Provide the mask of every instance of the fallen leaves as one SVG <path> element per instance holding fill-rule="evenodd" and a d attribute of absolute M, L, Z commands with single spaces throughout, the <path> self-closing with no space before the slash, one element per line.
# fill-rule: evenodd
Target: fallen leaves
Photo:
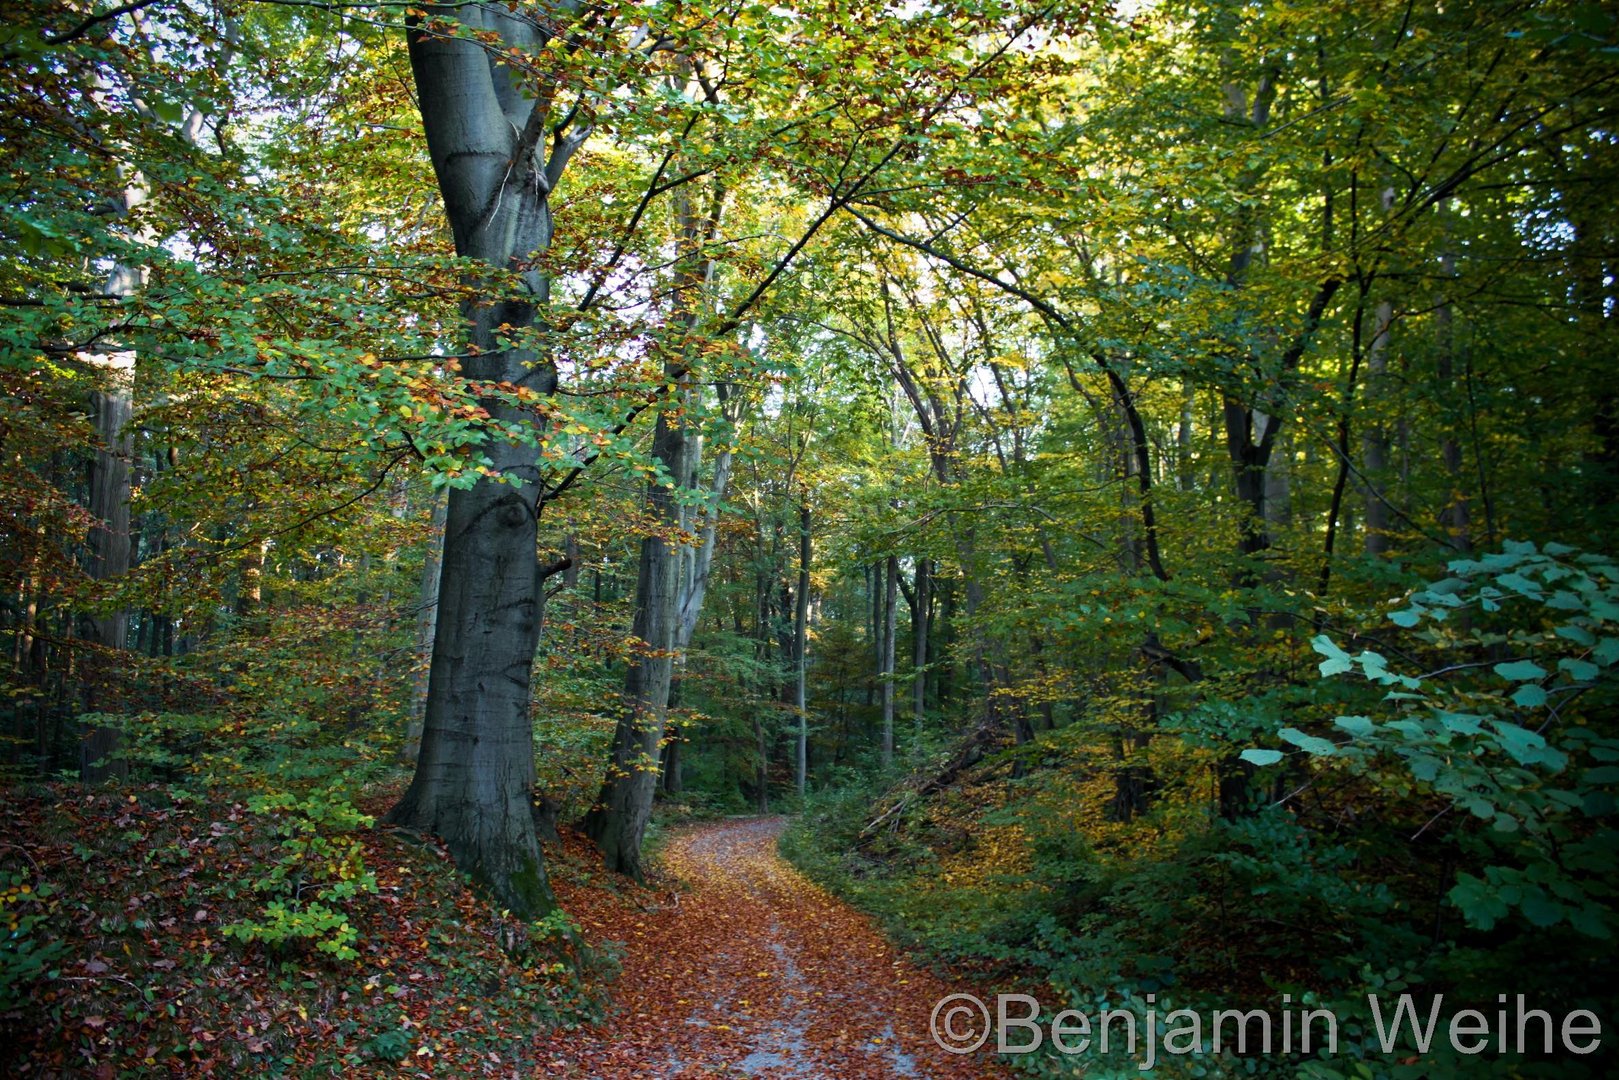
<path fill-rule="evenodd" d="M 613 1078 L 706 1076 L 720 1073 L 775 1077 L 979 1077 L 1000 1075 L 987 1059 L 954 1057 L 936 1048 L 928 1029 L 933 1003 L 957 989 L 898 957 L 870 921 L 805 879 L 778 857 L 775 846 L 785 820 L 768 818 L 714 823 L 683 830 L 670 841 L 661 858 L 662 868 L 683 890 L 660 904 L 649 921 L 641 910 L 654 891 L 637 889 L 621 896 L 557 884 L 563 904 L 599 933 L 626 940 L 622 973 L 613 990 L 617 1009 L 607 1022 L 581 1033 L 554 1033 L 546 1042 L 553 1074 Z"/>
<path fill-rule="evenodd" d="M 681 829 L 667 844 L 656 889 L 602 874 L 597 854 L 572 833 L 548 859 L 559 896 L 597 955 L 622 956 L 606 1021 L 580 1029 L 599 985 L 581 981 L 539 952 L 510 956 L 500 946 L 511 928 L 464 884 L 439 848 L 385 829 L 359 834 L 380 891 L 360 899 L 349 914 L 360 933 L 360 958 L 354 965 L 333 965 L 317 954 L 220 943 L 216 932 L 259 900 L 240 886 L 275 851 L 275 833 L 229 803 L 162 803 L 154 799 L 80 794 L 0 806 L 7 834 L 43 838 L 29 848 L 40 878 L 56 886 L 48 925 L 65 951 L 32 994 L 0 1013 L 0 1043 L 9 1045 L 8 1075 L 167 1073 L 178 1075 L 280 1069 L 316 1075 L 381 1069 L 400 1061 L 420 1076 L 696 1077 L 725 1072 L 768 1077 L 986 1076 L 988 1062 L 948 1056 L 934 1046 L 927 1027 L 932 1004 L 955 989 L 897 955 L 869 921 L 807 881 L 775 854 L 781 819 L 730 821 Z M 140 827 L 139 838 L 108 829 L 120 821 Z"/>

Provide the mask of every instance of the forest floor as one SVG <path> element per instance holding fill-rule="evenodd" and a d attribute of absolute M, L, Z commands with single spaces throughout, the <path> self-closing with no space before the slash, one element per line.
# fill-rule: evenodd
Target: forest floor
<path fill-rule="evenodd" d="M 178 800 L 157 784 L 94 793 L 65 783 L 11 792 L 0 812 L 0 1075 L 26 1077 L 243 1074 L 292 1077 L 576 1077 L 959 1078 L 997 1075 L 986 1054 L 955 1058 L 936 1047 L 928 1027 L 934 1004 L 957 988 L 905 960 L 868 920 L 791 869 L 775 851 L 785 818 L 758 818 L 672 825 L 647 886 L 606 873 L 595 850 L 576 832 L 546 850 L 553 886 L 585 944 L 622 965 L 615 979 L 600 962 L 569 969 L 548 939 L 514 949 L 502 942 L 512 924 L 465 884 L 439 846 L 393 828 L 362 829 L 350 834 L 377 886 L 345 903 L 344 928 L 353 930 L 354 956 L 338 961 L 302 942 L 275 948 L 233 940 L 228 928 L 263 914 L 267 895 L 253 884 L 286 852 L 288 822 L 226 795 Z M 379 790 L 365 800 L 365 810 L 380 815 L 398 794 Z"/>
<path fill-rule="evenodd" d="M 606 1077 L 685 1077 L 733 1075 L 779 1078 L 978 1077 L 1001 1075 L 983 1056 L 957 1057 L 939 1050 L 928 1029 L 934 1003 L 960 989 L 909 962 L 862 916 L 814 885 L 782 860 L 775 848 L 786 819 L 766 817 L 694 825 L 676 831 L 662 851 L 655 900 L 629 924 L 618 923 L 628 911 L 618 904 L 603 910 L 599 893 L 584 896 L 559 881 L 558 892 L 589 938 L 606 937 L 624 941 L 623 970 L 611 990 L 615 1007 L 606 1023 L 587 1032 L 557 1033 L 550 1037 L 549 1067 L 562 1075 Z"/>

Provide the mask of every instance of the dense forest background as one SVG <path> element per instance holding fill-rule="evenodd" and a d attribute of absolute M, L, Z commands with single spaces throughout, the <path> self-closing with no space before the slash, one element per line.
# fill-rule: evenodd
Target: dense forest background
<path fill-rule="evenodd" d="M 1376 1056 L 1365 994 L 1414 988 L 1490 1009 L 1502 994 L 1613 1018 L 1619 642 L 1619 357 L 1614 346 L 1619 15 L 1595 2 L 1038 3 L 1021 0 L 434 4 L 143 0 L 119 6 L 19 0 L 0 29 L 0 648 L 0 726 L 8 824 L 0 855 L 0 1010 L 48 1068 L 53 1043 L 77 1065 L 183 1069 L 213 1057 L 153 1002 L 143 891 L 170 888 L 229 918 L 181 970 L 203 985 L 222 955 L 298 986 L 326 985 L 377 952 L 378 822 L 439 839 L 498 929 L 463 990 L 525 984 L 546 1023 L 589 1014 L 609 959 L 557 902 L 542 844 L 581 828 L 609 872 L 645 879 L 648 830 L 706 815 L 793 813 L 786 855 L 921 954 L 1074 1009 L 1290 999 L 1334 1008 L 1350 1031 L 1334 1057 L 1161 1062 L 1165 1075 L 1312 1069 L 1314 1075 L 1603 1075 L 1602 1059 Z M 350 1041 L 310 1074 L 405 1053 L 359 1022 Z M 1091 1055 L 1088 1075 L 1134 1074 L 1130 1057 Z M 468 903 L 445 863 L 441 918 Z M 1074 1062 L 1032 1055 L 1017 1067 L 1064 1076 Z"/>

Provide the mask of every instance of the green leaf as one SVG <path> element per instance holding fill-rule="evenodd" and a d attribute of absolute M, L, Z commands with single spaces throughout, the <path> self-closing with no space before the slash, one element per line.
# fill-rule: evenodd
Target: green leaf
<path fill-rule="evenodd" d="M 1596 638 L 1590 631 L 1581 626 L 1574 624 L 1565 624 L 1557 627 L 1555 632 L 1558 636 L 1582 646 L 1589 647 L 1595 644 Z"/>
<path fill-rule="evenodd" d="M 1482 732 L 1481 722 L 1483 718 L 1470 714 L 1464 714 L 1441 711 L 1437 715 L 1446 730 L 1457 734 L 1476 735 Z"/>
<path fill-rule="evenodd" d="M 1370 650 L 1361 653 L 1356 659 L 1361 666 L 1367 678 L 1375 680 L 1388 675 L 1387 668 L 1387 661 L 1382 655 Z"/>
<path fill-rule="evenodd" d="M 1580 682 L 1594 680 L 1601 673 L 1598 666 L 1585 661 L 1571 658 L 1564 658 L 1559 660 L 1558 667 L 1569 675 L 1572 680 Z"/>
<path fill-rule="evenodd" d="M 1619 806 L 1612 793 L 1605 791 L 1590 791 L 1582 801 L 1581 810 L 1587 817 L 1603 817 L 1612 815 Z"/>
<path fill-rule="evenodd" d="M 1324 677 L 1335 675 L 1351 670 L 1353 666 L 1350 656 L 1325 635 L 1317 635 L 1309 641 L 1314 651 L 1328 658 L 1319 664 L 1320 674 Z"/>
<path fill-rule="evenodd" d="M 1281 751 L 1270 749 L 1246 749 L 1239 756 L 1242 760 L 1259 767 L 1263 767 L 1273 765 L 1281 761 L 1284 755 Z"/>
<path fill-rule="evenodd" d="M 1563 760 L 1561 753 L 1549 749 L 1544 738 L 1537 733 L 1511 723 L 1497 720 L 1492 722 L 1497 732 L 1501 745 L 1512 758 L 1521 764 L 1528 765 L 1547 764 L 1560 768 Z"/>
<path fill-rule="evenodd" d="M 1530 683 L 1520 686 L 1514 693 L 1511 700 L 1521 708 L 1536 708 L 1544 705 L 1547 700 L 1547 692 L 1538 685 Z"/>
<path fill-rule="evenodd" d="M 1545 677 L 1547 673 L 1545 669 L 1532 661 L 1526 660 L 1516 661 L 1496 664 L 1493 669 L 1497 675 L 1510 680 L 1519 682 L 1537 680 Z"/>
<path fill-rule="evenodd" d="M 158 119 L 166 124 L 177 125 L 183 122 L 188 111 L 186 106 L 182 103 L 153 98 L 148 101 L 148 106 L 153 114 Z"/>
<path fill-rule="evenodd" d="M 1415 754 L 1409 758 L 1407 763 L 1413 777 L 1424 783 L 1431 783 L 1436 777 L 1442 762 L 1437 758 L 1428 754 Z"/>
<path fill-rule="evenodd" d="M 1550 898 L 1540 889 L 1529 887 L 1520 905 L 1525 917 L 1532 925 L 1543 928 L 1555 925 L 1563 920 L 1565 913 L 1564 907 Z"/>
<path fill-rule="evenodd" d="M 1460 873 L 1458 877 L 1458 883 L 1447 892 L 1447 897 L 1463 914 L 1469 925 L 1481 930 L 1491 930 L 1496 922 L 1508 914 L 1509 908 L 1500 897 L 1497 888 L 1468 873 Z"/>
<path fill-rule="evenodd" d="M 1581 933 L 1587 936 L 1608 941 L 1612 935 L 1603 918 L 1602 910 L 1593 905 L 1580 909 L 1570 911 L 1568 915 L 1571 925 Z"/>
<path fill-rule="evenodd" d="M 1518 574 L 1512 573 L 1501 576 L 1496 580 L 1502 586 L 1524 595 L 1538 598 L 1542 591 L 1540 584 Z"/>
<path fill-rule="evenodd" d="M 1331 755 L 1337 752 L 1337 745 L 1329 740 L 1311 735 L 1292 727 L 1285 727 L 1278 732 L 1279 736 L 1286 741 L 1295 745 L 1313 755 Z"/>
<path fill-rule="evenodd" d="M 1362 737 L 1370 735 L 1374 732 L 1375 726 L 1369 718 L 1359 715 L 1337 716 L 1334 721 L 1335 725 L 1355 737 Z"/>
<path fill-rule="evenodd" d="M 1394 612 L 1389 615 L 1389 620 L 1399 627 L 1409 628 L 1416 626 L 1420 619 L 1421 611 L 1418 607 Z"/>

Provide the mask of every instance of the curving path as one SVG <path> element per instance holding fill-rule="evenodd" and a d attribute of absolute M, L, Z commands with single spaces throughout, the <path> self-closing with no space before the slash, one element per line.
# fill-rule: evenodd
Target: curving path
<path fill-rule="evenodd" d="M 544 1049 L 548 1075 L 612 1078 L 738 1076 L 785 1078 L 985 1077 L 1003 1075 L 982 1056 L 960 1057 L 940 1051 L 927 1030 L 933 1003 L 958 989 L 907 962 L 867 919 L 814 885 L 779 858 L 775 846 L 786 820 L 772 817 L 712 823 L 680 832 L 665 848 L 661 865 L 682 887 L 661 891 L 655 904 L 617 912 L 579 913 L 588 937 L 624 940 L 623 970 L 614 987 L 615 1012 L 599 1029 L 554 1035 Z"/>

